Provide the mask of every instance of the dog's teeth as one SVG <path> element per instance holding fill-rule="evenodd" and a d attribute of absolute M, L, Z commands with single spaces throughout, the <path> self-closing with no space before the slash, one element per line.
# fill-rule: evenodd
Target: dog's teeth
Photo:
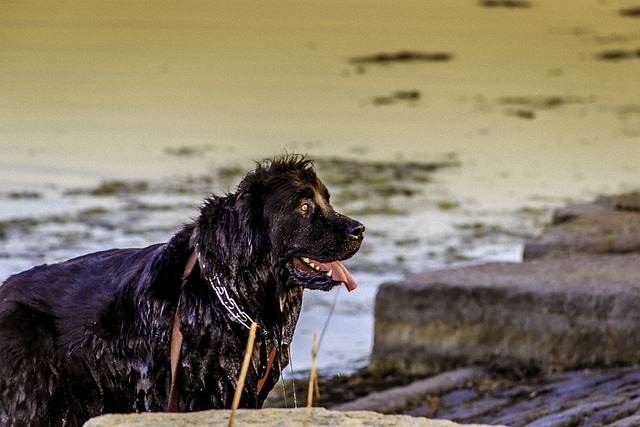
<path fill-rule="evenodd" d="M 331 270 L 330 270 L 326 272 L 326 275 L 331 278 L 332 276 L 333 271 Z"/>
<path fill-rule="evenodd" d="M 318 269 L 314 263 L 309 263 L 309 266 L 315 269 Z"/>
<path fill-rule="evenodd" d="M 301 257 L 302 261 L 308 264 L 310 263 L 310 259 L 306 257 L 302 257 L 302 259 Z"/>

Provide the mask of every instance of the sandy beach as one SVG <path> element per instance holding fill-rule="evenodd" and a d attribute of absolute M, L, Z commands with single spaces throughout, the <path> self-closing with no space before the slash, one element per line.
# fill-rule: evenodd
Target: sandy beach
<path fill-rule="evenodd" d="M 457 164 L 429 173 L 429 179 L 398 182 L 415 191 L 365 200 L 361 195 L 349 199 L 345 190 L 364 191 L 366 183 L 337 184 L 329 189 L 342 194 L 335 206 L 357 213 L 367 226 L 366 246 L 349 265 L 361 285 L 357 294 L 341 295 L 320 359 L 321 367 L 335 372 L 365 365 L 370 347 L 372 300 L 378 283 L 414 271 L 457 263 L 519 259 L 523 237 L 539 230 L 551 210 L 570 201 L 592 200 L 598 194 L 628 191 L 640 188 L 640 23 L 634 1 L 492 1 L 468 2 L 428 1 L 218 2 L 120 1 L 83 2 L 67 0 L 56 2 L 28 1 L 5 4 L 0 19 L 0 280 L 38 263 L 62 260 L 85 252 L 119 246 L 141 246 L 165 239 L 193 214 L 204 195 L 232 189 L 240 175 L 258 160 L 287 152 L 300 152 L 323 160 L 328 175 L 339 173 L 329 160 L 337 158 L 360 164 L 383 161 L 388 169 L 410 162 L 448 162 Z M 299 328 L 293 360 L 295 369 L 307 370 L 310 335 L 322 327 L 335 295 L 309 296 Z M 92 192 L 104 182 L 146 183 L 136 191 L 125 188 L 104 197 Z M 365 211 L 381 199 L 397 211 Z M 183 183 L 187 191 L 177 191 L 175 183 Z M 231 167 L 236 174 L 220 174 Z"/>

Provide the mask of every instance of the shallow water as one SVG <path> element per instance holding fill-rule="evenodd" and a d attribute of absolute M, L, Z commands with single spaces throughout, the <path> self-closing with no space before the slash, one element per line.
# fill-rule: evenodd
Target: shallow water
<path fill-rule="evenodd" d="M 240 175 L 258 160 L 288 151 L 305 153 L 324 160 L 318 166 L 334 196 L 335 207 L 354 215 L 368 226 L 363 250 L 347 264 L 361 285 L 355 293 L 341 292 L 319 355 L 320 367 L 333 372 L 348 371 L 366 363 L 371 344 L 373 299 L 378 284 L 414 271 L 489 260 L 519 260 L 522 242 L 541 228 L 553 208 L 570 201 L 589 200 L 601 193 L 637 189 L 640 184 L 640 89 L 636 83 L 640 69 L 638 20 L 618 13 L 632 2 L 539 1 L 522 8 L 488 7 L 472 2 L 373 1 L 245 3 L 230 2 L 126 2 L 111 0 L 95 3 L 68 0 L 59 2 L 27 1 L 4 5 L 0 21 L 0 280 L 35 264 L 62 260 L 82 253 L 114 247 L 141 246 L 167 239 L 179 225 L 193 217 L 203 196 L 232 189 Z M 388 169 L 407 162 L 459 162 L 459 166 L 440 169 L 420 179 L 397 180 L 395 188 L 377 189 L 367 178 L 344 183 L 330 181 L 347 165 L 325 160 L 335 158 L 384 163 Z M 322 329 L 335 295 L 308 293 L 293 352 L 295 370 L 308 369 L 311 332 Z M 444 60 L 351 62 L 352 57 L 406 52 L 445 53 Z M 126 183 L 109 194 L 90 193 L 106 181 Z"/>
<path fill-rule="evenodd" d="M 430 171 L 431 164 L 411 164 L 404 162 L 351 162 L 318 159 L 316 167 L 331 189 L 333 202 L 342 212 L 363 221 L 367 227 L 365 241 L 359 253 L 345 263 L 359 284 L 355 291 L 307 292 L 293 350 L 294 369 L 304 371 L 310 367 L 311 338 L 314 332 L 320 333 L 328 321 L 327 330 L 320 347 L 319 367 L 327 372 L 349 372 L 366 364 L 372 341 L 373 303 L 377 286 L 384 281 L 397 280 L 407 273 L 454 264 L 472 263 L 490 259 L 519 260 L 521 242 L 546 216 L 546 209 L 504 213 L 496 211 L 473 214 L 450 201 L 445 183 L 437 183 L 437 177 L 448 171 L 465 167 L 450 159 Z M 177 178 L 152 181 L 131 180 L 105 181 L 93 187 L 36 187 L 29 192 L 8 192 L 3 195 L 4 220 L 0 222 L 0 276 L 5 277 L 39 263 L 63 260 L 85 253 L 116 247 L 138 247 L 166 240 L 185 222 L 196 216 L 201 198 L 212 190 L 221 194 L 239 181 L 243 168 L 226 166 L 200 178 Z"/>

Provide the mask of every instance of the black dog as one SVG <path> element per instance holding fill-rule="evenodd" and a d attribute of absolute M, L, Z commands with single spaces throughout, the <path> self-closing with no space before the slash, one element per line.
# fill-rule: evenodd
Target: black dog
<path fill-rule="evenodd" d="M 317 177 L 310 161 L 298 156 L 289 156 L 259 165 L 241 181 L 235 193 L 207 198 L 196 221 L 183 227 L 169 242 L 140 249 L 116 249 L 87 255 L 57 264 L 39 266 L 9 278 L 0 288 L 0 425 L 77 426 L 93 416 L 113 412 L 167 411 L 170 385 L 175 383 L 180 412 L 230 407 L 248 336 L 248 327 L 253 320 L 258 324 L 258 335 L 240 406 L 259 409 L 289 360 L 289 347 L 301 307 L 303 288 L 327 290 L 344 282 L 351 291 L 356 285 L 340 261 L 357 253 L 363 239 L 364 225 L 333 211 L 327 189 Z M 170 346 L 175 313 L 183 338 L 175 382 L 171 382 Z"/>

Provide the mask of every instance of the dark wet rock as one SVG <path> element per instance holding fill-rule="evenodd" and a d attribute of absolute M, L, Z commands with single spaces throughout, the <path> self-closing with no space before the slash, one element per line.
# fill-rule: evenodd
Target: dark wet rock
<path fill-rule="evenodd" d="M 392 412 L 419 417 L 452 420 L 459 423 L 477 423 L 493 425 L 507 425 L 512 427 L 535 426 L 564 427 L 568 426 L 593 427 L 616 425 L 620 426 L 639 425 L 637 416 L 640 412 L 640 370 L 636 367 L 578 370 L 523 378 L 476 368 L 475 373 L 466 384 L 461 385 L 460 380 L 472 370 L 458 370 L 437 375 L 430 379 L 420 380 L 408 387 L 394 388 L 376 393 L 376 399 L 360 399 L 341 405 L 345 409 L 360 410 L 365 407 L 376 412 Z M 424 387 L 425 382 L 430 382 L 435 386 Z M 478 378 L 477 373 L 482 373 L 484 377 Z M 448 382 L 447 378 L 456 380 Z"/>
<path fill-rule="evenodd" d="M 460 389 L 449 393 L 443 396 L 441 400 L 443 403 L 451 405 L 460 405 L 464 403 L 477 398 L 479 393 L 471 389 Z"/>
<path fill-rule="evenodd" d="M 342 404 L 334 406 L 330 409 L 341 411 L 355 411 L 366 410 L 384 413 L 394 413 L 400 411 L 408 405 L 410 401 L 414 399 L 418 396 L 433 394 L 442 394 L 458 387 L 462 387 L 468 383 L 476 382 L 486 376 L 485 370 L 477 368 L 464 368 L 457 370 L 440 374 L 430 378 L 416 381 L 408 385 L 390 388 L 386 390 L 372 393 L 367 396 Z"/>
<path fill-rule="evenodd" d="M 427 379 L 419 380 L 406 387 L 395 387 L 375 393 L 375 399 L 362 398 L 337 406 L 349 410 L 370 410 L 384 413 L 389 412 L 427 418 L 452 420 L 459 423 L 477 423 L 493 425 L 507 425 L 512 427 L 537 426 L 564 427 L 568 426 L 595 427 L 615 425 L 622 426 L 639 425 L 636 415 L 640 413 L 640 369 L 636 367 L 579 370 L 525 377 L 519 377 L 478 368 L 464 369 L 443 373 Z M 327 385 L 321 382 L 320 390 L 326 390 Z M 469 381 L 462 381 L 466 376 Z"/>
<path fill-rule="evenodd" d="M 594 411 L 606 407 L 610 406 L 616 402 L 615 401 L 599 399 L 598 401 L 579 404 L 571 408 L 555 413 L 551 414 L 527 424 L 524 426 L 531 427 L 571 426 L 576 425 Z"/>
<path fill-rule="evenodd" d="M 488 391 L 479 390 L 482 398 L 467 401 L 463 404 L 471 414 L 476 407 L 481 409 L 487 400 L 496 399 L 507 399 L 508 403 L 493 408 L 478 415 L 462 416 L 458 408 L 443 406 L 436 412 L 435 417 L 450 419 L 460 422 L 481 422 L 491 424 L 503 424 L 515 427 L 547 426 L 551 427 L 574 426 L 591 427 L 609 425 L 629 417 L 638 410 L 638 391 L 627 388 L 626 384 L 639 373 L 637 368 L 619 368 L 606 370 L 586 370 L 566 372 L 522 381 L 518 384 Z M 527 393 L 520 393 L 524 388 Z"/>
<path fill-rule="evenodd" d="M 508 399 L 504 398 L 484 397 L 454 405 L 445 403 L 441 404 L 450 408 L 446 418 L 449 419 L 471 419 L 479 417 L 490 412 L 497 411 L 506 406 L 510 403 Z M 445 400 L 446 396 L 442 399 Z"/>
<path fill-rule="evenodd" d="M 609 207 L 612 209 L 618 210 L 635 211 L 640 212 L 640 191 L 636 191 L 634 192 L 626 193 L 618 195 L 604 196 L 597 199 L 593 204 L 598 204 Z"/>
<path fill-rule="evenodd" d="M 552 219 L 552 224 L 556 225 L 572 221 L 579 218 L 598 214 L 606 212 L 610 212 L 614 209 L 609 205 L 604 203 L 586 203 L 582 204 L 577 204 L 555 210 Z"/>
<path fill-rule="evenodd" d="M 633 415 L 619 420 L 613 424 L 609 424 L 610 427 L 636 427 L 640 425 L 640 415 Z"/>

